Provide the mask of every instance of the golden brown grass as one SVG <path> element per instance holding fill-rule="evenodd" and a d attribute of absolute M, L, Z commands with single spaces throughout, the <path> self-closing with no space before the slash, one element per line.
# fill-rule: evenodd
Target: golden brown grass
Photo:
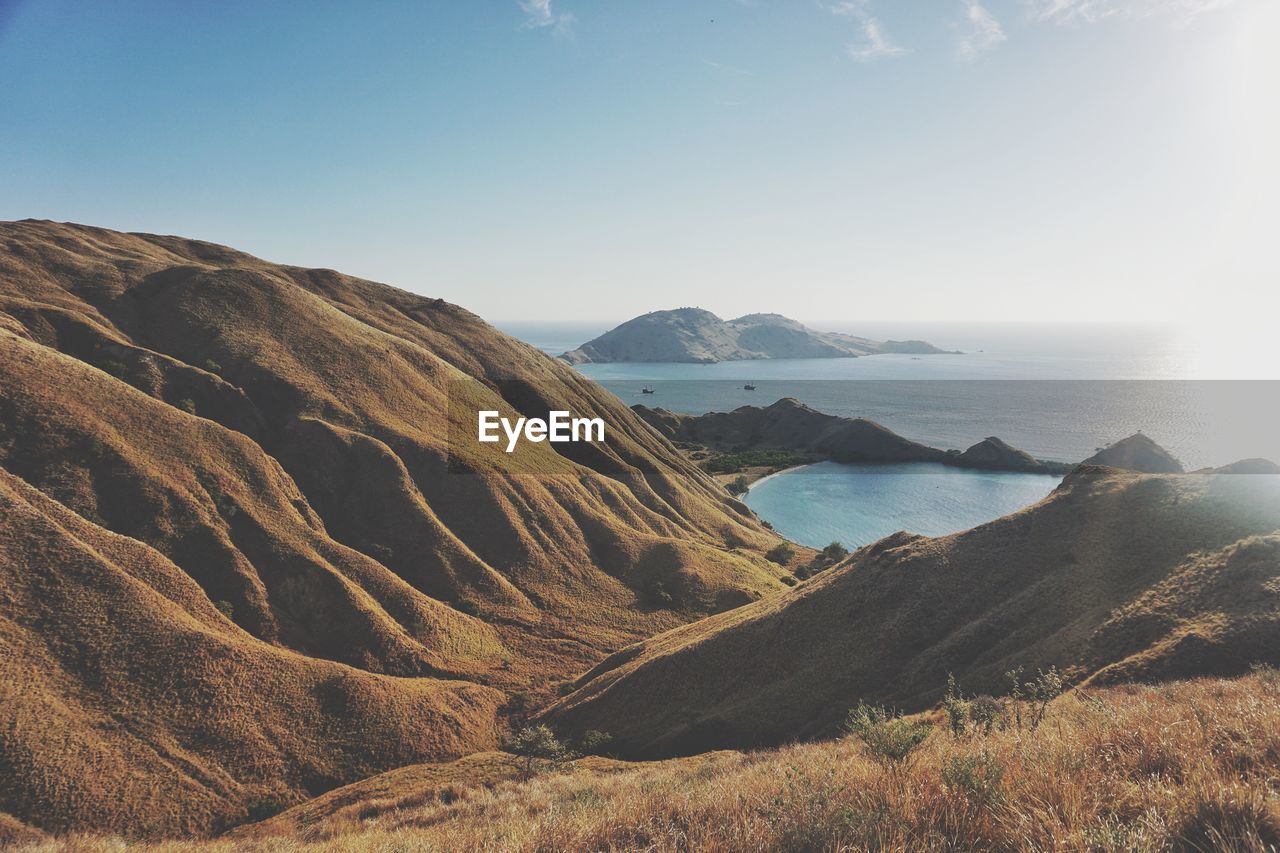
<path fill-rule="evenodd" d="M 1280 846 L 1280 678 L 1273 672 L 1230 680 L 1205 679 L 1154 686 L 1120 686 L 1058 698 L 1040 728 L 998 730 L 988 736 L 954 737 L 939 725 L 903 770 L 887 769 L 869 759 L 859 741 L 846 739 L 755 753 L 719 753 L 604 772 L 598 769 L 546 773 L 531 780 L 452 788 L 446 797 L 370 798 L 358 812 L 351 805 L 329 823 L 323 817 L 306 828 L 314 846 L 299 839 L 296 824 L 277 823 L 290 834 L 188 845 L 174 842 L 147 850 L 492 850 L 496 851 L 631 850 L 1139 850 L 1267 851 Z M 44 850 L 116 850 L 123 845 L 102 839 L 76 838 L 45 845 Z"/>
<path fill-rule="evenodd" d="M 91 829 L 143 836 L 208 832 L 394 766 L 455 757 L 496 745 L 499 708 L 516 691 L 543 692 L 637 639 L 779 590 L 781 570 L 762 556 L 778 539 L 615 398 L 562 363 L 500 333 L 460 307 L 330 271 L 286 267 L 199 241 L 32 221 L 0 224 L 0 813 L 43 830 Z M 515 455 L 461 453 L 450 432 L 482 406 L 509 414 L 555 408 L 607 418 L 606 443 L 561 452 L 547 444 L 524 444 Z M 672 599 L 648 600 L 660 581 Z"/>
<path fill-rule="evenodd" d="M 829 735 L 841 721 L 842 709 L 859 698 L 918 712 L 939 702 L 949 672 L 971 691 L 996 694 L 1007 688 L 1006 671 L 1023 664 L 1033 672 L 1056 665 L 1073 684 L 1089 681 L 1127 682 L 1241 673 L 1253 660 L 1280 664 L 1280 477 L 1201 474 L 1148 475 L 1081 466 L 1044 502 L 960 534 L 936 538 L 897 534 L 855 553 L 845 562 L 788 592 L 646 639 L 600 666 L 550 710 L 549 719 L 566 731 L 607 730 L 627 757 L 657 758 L 723 748 L 752 748 Z"/>

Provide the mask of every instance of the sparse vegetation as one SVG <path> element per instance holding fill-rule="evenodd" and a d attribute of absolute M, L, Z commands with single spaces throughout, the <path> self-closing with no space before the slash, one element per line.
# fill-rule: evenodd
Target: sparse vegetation
<path fill-rule="evenodd" d="M 1009 722 L 1008 703 L 1004 700 L 985 695 L 968 698 L 964 696 L 954 675 L 949 674 L 946 692 L 942 700 L 941 706 L 947 720 L 950 731 L 957 738 L 969 735 L 990 736 L 997 726 L 1004 728 Z"/>
<path fill-rule="evenodd" d="M 770 549 L 765 555 L 766 559 L 779 565 L 786 566 L 794 557 L 796 552 L 793 546 L 788 543 L 783 542 Z"/>
<path fill-rule="evenodd" d="M 1264 686 L 1274 689 L 1280 688 L 1280 670 L 1269 664 L 1260 662 L 1256 662 L 1249 667 L 1251 672 Z"/>
<path fill-rule="evenodd" d="M 807 456 L 784 450 L 749 450 L 747 451 L 714 453 L 702 463 L 703 469 L 713 474 L 735 473 L 751 468 L 762 468 L 781 469 L 805 464 L 811 460 Z"/>
<path fill-rule="evenodd" d="M 953 755 L 944 760 L 940 773 L 942 781 L 948 788 L 964 795 L 973 806 L 982 807 L 997 804 L 1003 793 L 1004 764 L 988 750 L 978 752 Z"/>
<path fill-rule="evenodd" d="M 401 792 L 308 824 L 306 832 L 327 850 L 452 849 L 508 851 L 569 850 L 1107 850 L 1265 851 L 1280 845 L 1280 797 L 1273 785 L 1280 772 L 1280 700 L 1260 672 L 1235 680 L 1206 679 L 1159 686 L 1125 685 L 1097 691 L 1109 713 L 1066 696 L 1049 704 L 1046 724 L 1035 730 L 997 727 L 979 747 L 947 737 L 907 736 L 909 762 L 877 761 L 861 738 L 792 746 L 761 753 L 724 752 L 656 763 L 593 768 L 546 763 L 529 780 L 452 782 L 448 794 Z M 290 849 L 299 842 L 267 834 L 176 846 L 224 851 Z M 76 840 L 75 850 L 117 850 L 116 842 Z M 1196 724 L 1196 707 L 1208 718 L 1207 728 Z"/>
<path fill-rule="evenodd" d="M 846 731 L 863 743 L 870 758 L 883 766 L 896 768 L 901 767 L 929 736 L 934 728 L 932 724 L 922 720 L 909 720 L 891 709 L 861 703 L 851 710 L 845 724 Z"/>
<path fill-rule="evenodd" d="M 612 736 L 607 733 L 594 730 L 589 730 L 583 734 L 579 741 L 579 751 L 585 755 L 606 755 L 613 742 Z"/>
<path fill-rule="evenodd" d="M 560 765 L 576 757 L 563 740 L 560 739 L 550 727 L 544 724 L 521 727 L 506 742 L 507 750 L 522 759 L 522 765 L 525 778 L 530 778 L 539 768 L 549 765 Z"/>
<path fill-rule="evenodd" d="M 849 554 L 848 550 L 841 542 L 833 541 L 822 549 L 811 562 L 797 570 L 795 574 L 797 578 L 804 580 L 833 566 L 846 558 Z"/>
<path fill-rule="evenodd" d="M 658 580 L 651 583 L 648 590 L 648 597 L 653 606 L 661 608 L 669 608 L 674 606 L 676 602 L 674 597 L 668 590 L 662 581 Z"/>
<path fill-rule="evenodd" d="M 1042 723 L 1050 703 L 1062 693 L 1064 688 L 1064 679 L 1054 666 L 1047 671 L 1038 671 L 1036 678 L 1022 682 L 1023 667 L 1005 673 L 1011 684 L 1009 696 L 1012 703 L 1014 720 L 1020 729 L 1025 722 L 1033 731 Z"/>

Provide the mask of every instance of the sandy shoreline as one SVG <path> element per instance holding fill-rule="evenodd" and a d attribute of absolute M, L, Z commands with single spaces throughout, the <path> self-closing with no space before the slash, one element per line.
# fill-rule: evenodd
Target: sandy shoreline
<path fill-rule="evenodd" d="M 803 464 L 792 466 L 771 473 L 749 483 L 747 492 L 743 493 L 742 497 L 749 493 L 756 486 L 780 475 L 814 465 L 819 464 L 819 462 L 811 462 Z"/>

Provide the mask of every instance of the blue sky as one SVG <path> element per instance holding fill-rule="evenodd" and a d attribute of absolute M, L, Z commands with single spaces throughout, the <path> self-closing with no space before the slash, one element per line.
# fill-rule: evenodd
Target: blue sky
<path fill-rule="evenodd" d="M 1274 0 L 650 0 L 482 0 L 387 3 L 193 3 L 0 0 L 0 219 L 39 217 L 220 241 L 279 262 L 332 267 L 459 303 L 493 320 L 556 319 L 618 320 L 656 308 L 696 304 L 729 316 L 756 310 L 848 320 L 1046 319 L 1175 320 L 1229 314 L 1280 281 L 1275 235 L 1280 219 L 1278 5 Z"/>

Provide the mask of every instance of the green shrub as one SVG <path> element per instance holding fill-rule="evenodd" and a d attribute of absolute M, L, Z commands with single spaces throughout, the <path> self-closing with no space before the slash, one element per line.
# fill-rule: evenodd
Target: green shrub
<path fill-rule="evenodd" d="M 605 755 L 613 742 L 613 737 L 607 733 L 596 730 L 589 730 L 581 736 L 578 744 L 580 752 L 587 755 Z"/>
<path fill-rule="evenodd" d="M 196 415 L 197 411 L 195 402 L 189 398 L 185 398 L 178 401 L 176 407 L 189 414 Z"/>
<path fill-rule="evenodd" d="M 828 564 L 833 564 L 845 559 L 849 554 L 849 550 L 840 542 L 834 541 L 823 548 L 817 557 Z"/>
<path fill-rule="evenodd" d="M 994 756 L 985 751 L 975 754 L 952 756 L 945 761 L 941 770 L 941 778 L 947 787 L 962 794 L 974 805 L 986 805 L 1000 802 L 1003 792 L 1002 786 L 1005 768 Z"/>
<path fill-rule="evenodd" d="M 211 373 L 220 374 L 222 370 L 222 366 L 217 362 L 212 359 L 206 359 L 204 362 L 204 369 Z"/>
<path fill-rule="evenodd" d="M 808 565 L 803 576 L 798 570 L 795 574 L 803 580 L 829 568 L 846 558 L 849 554 L 848 549 L 841 543 L 837 541 L 829 544 L 820 551 Z"/>
<path fill-rule="evenodd" d="M 947 681 L 947 691 L 942 700 L 942 707 L 947 717 L 950 730 L 953 736 L 958 737 L 964 735 L 970 718 L 970 712 L 969 703 L 965 701 L 954 675 L 949 673 Z"/>
<path fill-rule="evenodd" d="M 1022 682 L 1023 666 L 1007 672 L 1006 676 L 1011 682 L 1010 698 L 1013 706 L 1015 722 L 1020 730 L 1025 720 L 1033 731 L 1044 721 L 1050 703 L 1056 698 L 1061 695 L 1065 687 L 1064 678 L 1052 665 L 1048 671 L 1038 670 L 1036 679 Z M 1024 718 L 1024 706 L 1027 712 Z"/>
<path fill-rule="evenodd" d="M 744 494 L 749 491 L 749 484 L 744 474 L 739 476 L 729 483 L 726 487 L 730 494 L 736 497 Z"/>
<path fill-rule="evenodd" d="M 885 767 L 901 768 L 911 755 L 929 736 L 933 728 L 930 723 L 923 721 L 909 721 L 896 712 L 886 708 L 862 703 L 851 710 L 845 724 L 845 730 L 862 742 L 871 758 Z"/>
<path fill-rule="evenodd" d="M 1006 720 L 1006 708 L 1002 701 L 988 695 L 979 695 L 968 702 L 969 716 L 975 730 L 984 735 L 990 735 L 997 726 L 1003 728 Z"/>
<path fill-rule="evenodd" d="M 229 620 L 234 621 L 234 607 L 228 600 L 219 600 L 214 603 L 216 608 Z"/>
<path fill-rule="evenodd" d="M 795 552 L 794 547 L 789 544 L 784 542 L 777 545 L 770 549 L 765 555 L 766 559 L 779 565 L 786 565 L 794 558 Z"/>
<path fill-rule="evenodd" d="M 542 724 L 521 727 L 510 737 L 505 745 L 506 749 L 522 759 L 522 765 L 525 776 L 529 777 L 541 766 L 548 764 L 556 765 L 571 761 L 575 756 L 549 726 Z"/>

